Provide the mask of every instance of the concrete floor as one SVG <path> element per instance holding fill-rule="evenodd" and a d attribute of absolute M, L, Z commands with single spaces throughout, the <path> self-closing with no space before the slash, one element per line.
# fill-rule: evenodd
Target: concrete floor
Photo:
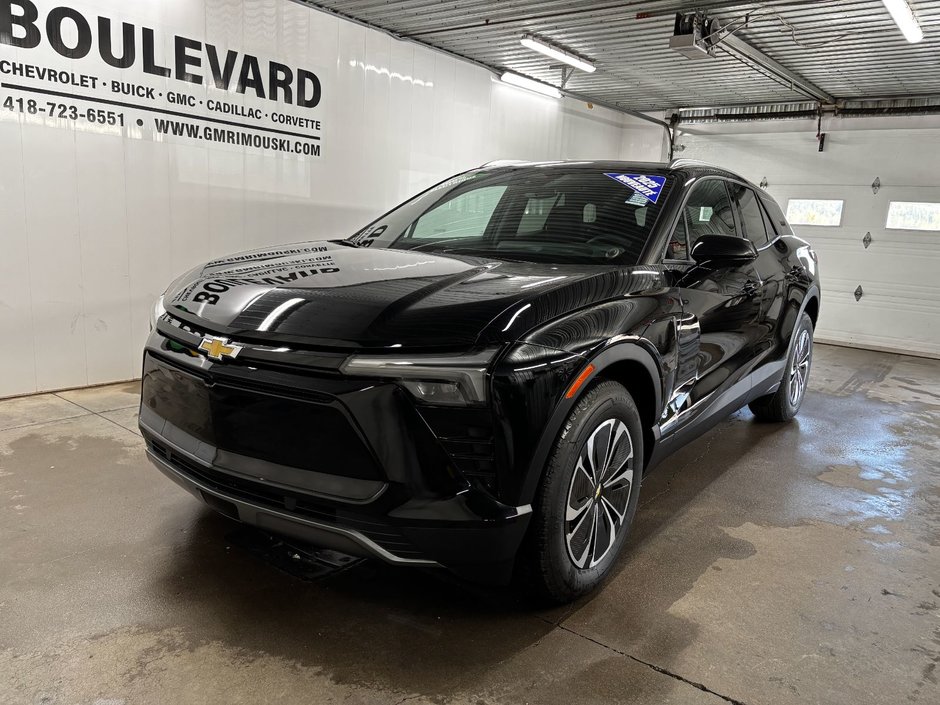
<path fill-rule="evenodd" d="M 136 427 L 137 387 L 133 384 L 0 401 L 0 702 L 117 705 L 147 703 L 597 703 L 940 703 L 940 362 L 818 345 L 810 390 L 797 423 L 758 425 L 745 409 L 670 459 L 645 482 L 633 535 L 614 577 L 595 595 L 567 608 L 540 612 L 503 593 L 481 590 L 434 573 L 397 570 L 369 562 L 319 580 L 301 580 L 246 549 L 237 525 L 210 512 L 148 465 Z"/>

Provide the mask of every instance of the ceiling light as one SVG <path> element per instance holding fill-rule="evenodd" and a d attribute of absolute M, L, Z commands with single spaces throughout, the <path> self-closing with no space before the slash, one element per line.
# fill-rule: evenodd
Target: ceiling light
<path fill-rule="evenodd" d="M 529 35 L 524 35 L 521 39 L 522 45 L 556 60 L 565 63 L 585 72 L 590 73 L 594 72 L 596 68 L 594 64 L 561 49 L 546 43 Z"/>
<path fill-rule="evenodd" d="M 923 32 L 908 3 L 906 0 L 882 0 L 886 8 L 908 42 L 915 43 L 922 41 L 923 37 Z"/>
<path fill-rule="evenodd" d="M 555 98 L 560 98 L 562 94 L 558 89 L 553 86 L 510 72 L 506 72 L 499 78 L 503 82 L 541 94 Z"/>

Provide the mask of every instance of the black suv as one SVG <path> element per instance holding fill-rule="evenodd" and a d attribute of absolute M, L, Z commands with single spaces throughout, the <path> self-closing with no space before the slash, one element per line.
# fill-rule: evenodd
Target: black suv
<path fill-rule="evenodd" d="M 664 457 L 746 403 L 759 419 L 783 421 L 797 414 L 806 388 L 820 298 L 816 256 L 808 243 L 795 236 L 773 198 L 733 173 L 704 164 L 683 163 L 563 162 L 488 165 L 445 180 L 387 213 L 351 237 L 287 245 L 213 260 L 176 280 L 157 304 L 144 358 L 140 424 L 153 464 L 211 507 L 233 518 L 284 536 L 401 565 L 443 566 L 463 576 L 500 582 L 522 574 L 547 597 L 566 601 L 593 588 L 614 565 L 636 510 L 642 477 Z"/>

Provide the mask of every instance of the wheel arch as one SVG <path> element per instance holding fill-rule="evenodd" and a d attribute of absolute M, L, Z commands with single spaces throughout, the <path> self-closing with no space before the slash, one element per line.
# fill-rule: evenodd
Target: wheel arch
<path fill-rule="evenodd" d="M 807 313 L 811 319 L 815 330 L 820 308 L 820 292 L 818 286 L 814 283 L 806 287 L 792 287 L 787 295 L 785 311 L 780 320 L 778 334 L 781 345 L 781 350 L 784 358 L 788 354 L 793 338 L 792 334 L 798 324 L 803 313 Z"/>
<path fill-rule="evenodd" d="M 580 374 L 590 365 L 594 365 L 594 370 L 572 398 L 562 397 L 556 406 L 533 454 L 522 490 L 523 501 L 529 502 L 533 499 L 558 435 L 572 410 L 587 391 L 600 381 L 608 380 L 620 383 L 630 392 L 640 414 L 644 437 L 644 469 L 657 440 L 655 428 L 662 406 L 662 367 L 658 358 L 639 340 L 630 340 L 606 347 L 592 357 L 587 358 L 576 374 Z"/>
<path fill-rule="evenodd" d="M 656 440 L 653 430 L 659 415 L 657 412 L 660 395 L 656 394 L 657 387 L 646 366 L 634 359 L 625 359 L 610 364 L 595 375 L 595 382 L 603 380 L 615 381 L 627 389 L 634 401 L 639 412 L 642 424 L 644 448 L 644 471 L 647 466 Z"/>
<path fill-rule="evenodd" d="M 819 291 L 813 288 L 807 295 L 805 302 L 803 306 L 803 310 L 811 319 L 813 324 L 814 330 L 817 326 L 820 305 L 819 298 Z"/>

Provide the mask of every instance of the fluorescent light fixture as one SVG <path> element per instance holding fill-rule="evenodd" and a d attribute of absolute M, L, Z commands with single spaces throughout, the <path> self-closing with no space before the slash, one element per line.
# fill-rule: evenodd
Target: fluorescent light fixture
<path fill-rule="evenodd" d="M 590 74 L 596 70 L 595 65 L 559 48 L 537 39 L 529 35 L 524 35 L 521 39 L 522 45 L 528 48 L 561 62 L 565 63 Z"/>
<path fill-rule="evenodd" d="M 906 0 L 882 0 L 886 8 L 908 42 L 913 43 L 919 43 L 923 38 L 923 31 L 916 19 L 910 6 Z"/>
<path fill-rule="evenodd" d="M 561 92 L 555 87 L 515 73 L 507 72 L 500 77 L 501 81 L 517 87 L 523 88 L 540 94 L 555 98 L 561 98 Z"/>

